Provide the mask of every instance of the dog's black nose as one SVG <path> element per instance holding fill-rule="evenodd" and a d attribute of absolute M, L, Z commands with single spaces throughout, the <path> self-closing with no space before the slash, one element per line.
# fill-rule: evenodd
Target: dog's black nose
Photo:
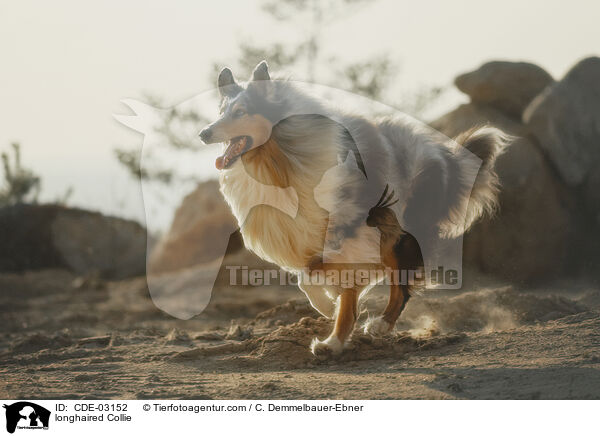
<path fill-rule="evenodd" d="M 212 136 L 212 131 L 210 128 L 206 128 L 202 130 L 199 135 L 203 142 L 208 143 L 210 140 Z"/>

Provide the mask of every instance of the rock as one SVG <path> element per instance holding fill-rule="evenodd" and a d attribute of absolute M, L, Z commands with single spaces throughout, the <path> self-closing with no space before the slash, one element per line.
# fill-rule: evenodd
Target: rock
<path fill-rule="evenodd" d="M 190 343 L 191 339 L 187 332 L 174 328 L 165 336 L 165 344 L 170 345 L 182 345 Z"/>
<path fill-rule="evenodd" d="M 597 170 L 590 173 L 585 184 L 583 193 L 585 205 L 592 215 L 591 220 L 596 227 L 600 228 L 600 171 Z"/>
<path fill-rule="evenodd" d="M 223 340 L 224 336 L 224 335 L 218 332 L 214 331 L 207 331 L 196 334 L 194 337 L 195 340 L 210 341 L 218 341 Z"/>
<path fill-rule="evenodd" d="M 498 110 L 489 106 L 472 103 L 468 104 L 464 104 L 449 113 L 430 123 L 431 126 L 449 137 L 455 137 L 459 134 L 475 126 L 483 125 L 490 123 L 508 133 L 513 132 L 518 132 L 523 129 L 521 123 L 510 118 L 505 115 Z"/>
<path fill-rule="evenodd" d="M 0 208 L 0 271 L 20 272 L 28 270 L 51 268 L 65 268 L 83 276 L 88 275 L 97 275 L 104 278 L 122 279 L 144 274 L 147 237 L 145 229 L 138 223 L 97 213 L 55 205 L 16 205 Z"/>
<path fill-rule="evenodd" d="M 496 168 L 501 182 L 500 209 L 495 217 L 481 219 L 464 237 L 464 264 L 511 281 L 535 282 L 556 275 L 564 270 L 570 233 L 569 197 L 554 177 L 552 169 L 536 145 L 526 138 L 520 137 L 497 159 Z M 451 137 L 473 126 L 489 123 L 512 135 L 519 136 L 523 133 L 523 126 L 493 108 L 467 103 L 432 123 L 432 127 Z"/>
<path fill-rule="evenodd" d="M 523 117 L 528 131 L 536 137 L 540 145 L 552 162 L 567 185 L 574 186 L 584 184 L 589 176 L 598 171 L 597 166 L 600 162 L 600 58 L 594 57 L 585 59 L 574 66 L 563 79 L 547 89 L 532 101 L 525 111 Z"/>
<path fill-rule="evenodd" d="M 225 337 L 225 339 L 242 341 L 251 338 L 253 335 L 253 329 L 250 327 L 244 326 L 237 324 L 232 323 L 230 327 L 229 331 Z"/>
<path fill-rule="evenodd" d="M 93 337 L 83 338 L 78 341 L 78 346 L 87 347 L 108 347 L 113 336 L 109 335 L 104 336 L 99 336 Z"/>
<path fill-rule="evenodd" d="M 106 283 L 101 279 L 97 276 L 98 275 L 94 273 L 84 276 L 80 276 L 76 278 L 72 281 L 72 287 L 76 289 L 91 289 L 100 290 L 106 288 Z"/>
<path fill-rule="evenodd" d="M 214 240 L 226 241 L 230 239 L 231 229 L 238 227 L 228 206 L 219 191 L 218 183 L 215 179 L 200 184 L 193 192 L 186 196 L 176 212 L 171 226 L 168 232 L 158 243 L 152 253 L 149 264 L 150 271 L 156 274 L 175 271 L 211 261 L 223 255 L 222 250 L 218 250 Z M 240 234 L 236 233 L 234 237 L 234 243 L 229 245 L 229 250 L 234 251 L 239 250 L 243 245 Z"/>
<path fill-rule="evenodd" d="M 570 188 L 573 197 L 577 199 L 577 207 L 572 213 L 578 218 L 573 227 L 579 230 L 573 242 L 573 255 L 578 261 L 577 267 L 595 276 L 599 274 L 597 265 L 600 260 L 600 172 L 597 168 L 600 164 L 600 57 L 591 57 L 578 62 L 566 75 L 563 79 L 547 89 L 532 101 L 525 111 L 523 116 L 528 133 L 536 139 L 544 153 L 548 156 L 562 182 Z"/>
<path fill-rule="evenodd" d="M 552 77 L 544 70 L 538 66 L 524 62 L 514 62 L 494 61 L 482 65 L 478 70 L 460 75 L 455 80 L 456 86 L 463 92 L 470 96 L 473 103 L 486 104 L 495 108 L 510 116 L 520 120 L 524 109 L 544 88 L 553 83 Z"/>
<path fill-rule="evenodd" d="M 63 333 L 58 333 L 53 335 L 49 335 L 41 333 L 35 333 L 19 339 L 12 343 L 9 348 L 11 353 L 28 353 L 44 349 L 57 349 L 70 346 L 73 341 L 69 334 Z"/>

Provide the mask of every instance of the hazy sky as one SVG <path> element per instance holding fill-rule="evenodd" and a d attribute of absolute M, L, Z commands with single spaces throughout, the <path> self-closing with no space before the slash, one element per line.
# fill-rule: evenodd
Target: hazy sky
<path fill-rule="evenodd" d="M 307 23 L 283 26 L 272 23 L 260 9 L 259 1 L 108 1 L 96 2 L 64 1 L 40 2 L 20 1 L 0 1 L 0 150 L 6 149 L 11 141 L 20 141 L 24 149 L 24 162 L 43 176 L 43 199 L 53 199 L 72 185 L 75 191 L 70 204 L 130 217 L 144 217 L 139 187 L 117 163 L 112 151 L 116 146 L 141 144 L 142 137 L 114 121 L 111 114 L 128 112 L 118 101 L 128 97 L 139 98 L 147 90 L 176 104 L 208 88 L 207 78 L 213 60 L 235 59 L 237 43 L 241 38 L 259 43 L 287 41 L 300 35 Z M 600 3 L 591 1 L 435 1 L 402 1 L 382 0 L 363 7 L 352 15 L 330 25 L 323 36 L 324 52 L 349 60 L 356 60 L 379 53 L 388 53 L 401 64 L 397 89 L 408 90 L 421 84 L 448 85 L 458 73 L 470 70 L 491 59 L 533 61 L 559 79 L 578 59 L 600 53 Z M 455 91 L 447 104 L 457 104 L 462 98 Z"/>

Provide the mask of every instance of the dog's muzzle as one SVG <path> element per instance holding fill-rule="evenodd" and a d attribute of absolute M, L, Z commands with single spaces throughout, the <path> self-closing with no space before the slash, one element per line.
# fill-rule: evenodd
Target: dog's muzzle
<path fill-rule="evenodd" d="M 213 135 L 213 133 L 211 129 L 210 128 L 206 128 L 202 130 L 199 135 L 202 141 L 207 144 L 208 144 L 212 143 L 210 142 Z"/>

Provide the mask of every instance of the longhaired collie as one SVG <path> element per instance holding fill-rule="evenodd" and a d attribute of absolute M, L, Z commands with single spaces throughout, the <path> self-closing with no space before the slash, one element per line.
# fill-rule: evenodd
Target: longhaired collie
<path fill-rule="evenodd" d="M 454 141 L 404 118 L 390 117 L 372 120 L 341 110 L 290 81 L 271 79 L 267 65 L 263 60 L 254 70 L 248 83 L 238 84 L 229 68 L 223 69 L 217 78 L 221 98 L 220 117 L 201 131 L 200 136 L 205 143 L 223 143 L 223 153 L 214 163 L 220 171 L 220 189 L 238 221 L 246 247 L 264 259 L 299 275 L 319 271 L 324 273 L 326 281 L 299 280 L 299 286 L 317 311 L 335 321 L 332 333 L 324 340 L 314 339 L 310 348 L 317 357 L 339 354 L 353 330 L 358 316 L 358 299 L 383 279 L 379 274 L 364 276 L 364 271 L 418 270 L 424 266 L 423 254 L 440 240 L 460 236 L 481 216 L 495 208 L 498 185 L 493 163 L 507 141 L 501 131 L 487 127 L 477 128 L 464 133 Z M 367 334 L 382 335 L 392 329 L 411 295 L 412 282 L 391 280 L 389 301 L 381 316 L 368 320 L 364 328 Z M 265 203 L 265 196 L 273 192 L 273 187 L 290 188 L 297 194 L 297 215 L 293 217 Z M 339 273 L 349 269 L 360 276 L 342 284 Z M 248 184 L 249 177 L 260 183 Z"/>

